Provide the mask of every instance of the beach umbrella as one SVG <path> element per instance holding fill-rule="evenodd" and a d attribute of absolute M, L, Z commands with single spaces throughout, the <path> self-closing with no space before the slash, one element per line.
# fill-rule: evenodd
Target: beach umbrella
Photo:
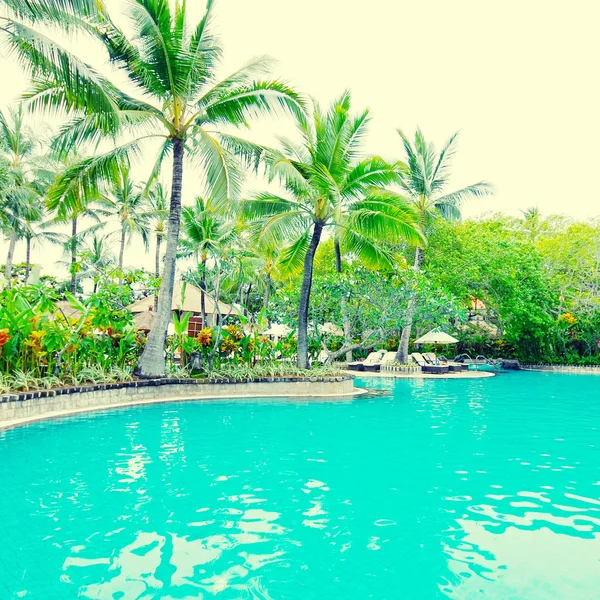
<path fill-rule="evenodd" d="M 328 334 L 336 336 L 340 336 L 340 337 L 344 335 L 343 329 L 335 324 L 330 322 L 325 322 L 320 328 L 321 333 Z"/>
<path fill-rule="evenodd" d="M 430 331 L 426 334 L 416 340 L 415 339 L 415 344 L 453 344 L 458 343 L 459 340 L 436 328 Z"/>
<path fill-rule="evenodd" d="M 272 324 L 267 330 L 263 332 L 263 335 L 275 337 L 284 337 L 291 333 L 292 329 L 287 326 L 288 325 L 282 324 Z"/>

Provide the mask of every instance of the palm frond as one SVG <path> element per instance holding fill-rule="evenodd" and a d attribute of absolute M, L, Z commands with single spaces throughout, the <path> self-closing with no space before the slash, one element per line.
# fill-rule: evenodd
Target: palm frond
<path fill-rule="evenodd" d="M 61 108 L 65 110 L 81 110 L 89 114 L 96 113 L 103 114 L 106 121 L 115 130 L 119 123 L 117 116 L 118 110 L 116 88 L 103 76 L 92 67 L 58 44 L 33 28 L 21 23 L 10 22 L 3 27 L 8 36 L 8 45 L 24 67 L 33 77 L 33 87 L 25 96 L 38 109 Z"/>
<path fill-rule="evenodd" d="M 354 203 L 348 215 L 348 226 L 355 231 L 373 240 L 381 240 L 391 243 L 406 243 L 422 246 L 426 243 L 420 227 L 419 212 L 409 199 L 390 191 L 374 189 L 363 199 Z"/>
<path fill-rule="evenodd" d="M 295 240 L 291 245 L 284 248 L 280 254 L 276 266 L 278 277 L 289 277 L 297 275 L 302 271 L 305 257 L 310 243 L 310 231 L 306 231 Z"/>
<path fill-rule="evenodd" d="M 460 205 L 465 201 L 472 198 L 480 198 L 489 195 L 493 193 L 493 186 L 488 182 L 482 181 L 475 184 L 468 186 L 435 199 L 433 204 L 444 216 L 444 211 L 456 215 L 458 210 L 458 218 L 460 218 Z M 454 207 L 454 211 L 450 210 L 449 207 Z"/>
<path fill-rule="evenodd" d="M 200 104 L 201 113 L 200 120 L 206 120 L 215 123 L 222 123 L 244 125 L 248 124 L 247 118 L 267 114 L 290 113 L 299 119 L 303 118 L 305 107 L 304 101 L 300 95 L 291 88 L 278 81 L 258 81 L 227 90 L 215 97 L 205 98 Z"/>
<path fill-rule="evenodd" d="M 95 17 L 102 13 L 104 9 L 104 2 L 101 0 L 3 0 L 4 5 L 15 17 L 34 23 L 38 22 L 58 26 L 65 28 L 72 23 L 71 19 L 74 17 Z"/>
<path fill-rule="evenodd" d="M 250 199 L 246 199 L 242 201 L 242 213 L 247 217 L 251 219 L 260 219 L 264 217 L 269 217 L 278 214 L 301 210 L 301 206 L 298 202 L 270 193 L 261 193 Z"/>
<path fill-rule="evenodd" d="M 244 178 L 244 174 L 237 159 L 217 138 L 201 127 L 197 127 L 186 148 L 192 159 L 197 161 L 202 171 L 202 180 L 208 194 L 215 202 L 221 205 L 225 205 L 231 202 L 235 203 L 239 200 Z"/>
<path fill-rule="evenodd" d="M 393 251 L 383 247 L 364 235 L 350 228 L 345 228 L 340 235 L 340 244 L 344 252 L 354 255 L 369 268 L 375 270 L 392 269 L 395 263 L 396 257 Z"/>
<path fill-rule="evenodd" d="M 66 217 L 71 212 L 78 209 L 86 198 L 97 196 L 102 186 L 115 181 L 124 169 L 129 169 L 131 158 L 139 153 L 139 140 L 135 140 L 102 154 L 84 159 L 73 165 L 58 175 L 56 181 L 48 191 L 47 198 L 48 209 L 57 211 L 60 217 Z"/>
<path fill-rule="evenodd" d="M 400 171 L 398 163 L 392 164 L 389 163 L 379 156 L 373 156 L 359 162 L 348 174 L 346 177 L 341 190 L 342 194 L 354 197 L 358 197 L 364 193 L 368 188 L 376 186 L 387 186 L 399 181 L 401 171 Z"/>

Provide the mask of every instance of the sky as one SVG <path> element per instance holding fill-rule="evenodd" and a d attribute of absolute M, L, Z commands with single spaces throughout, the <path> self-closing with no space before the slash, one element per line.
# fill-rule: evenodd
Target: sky
<path fill-rule="evenodd" d="M 478 0 L 421 0 L 417 2 L 395 2 L 388 0 L 305 0 L 298 2 L 275 0 L 219 0 L 216 12 L 217 31 L 224 47 L 223 76 L 254 56 L 266 54 L 278 59 L 274 74 L 325 105 L 346 89 L 351 89 L 356 111 L 369 107 L 373 119 L 365 150 L 395 160 L 403 157 L 398 128 L 411 135 L 418 126 L 439 148 L 452 132 L 460 131 L 458 151 L 454 158 L 450 190 L 485 179 L 496 187 L 493 197 L 468 203 L 463 210 L 466 217 L 497 211 L 519 216 L 520 210 L 536 205 L 543 214 L 565 214 L 584 219 L 600 214 L 599 192 L 592 179 L 598 162 L 600 87 L 597 83 L 600 42 L 596 29 L 600 18 L 600 3 L 594 0 L 575 0 L 569 4 L 552 0 L 507 0 L 495 3 Z M 27 85 L 24 75 L 11 59 L 1 54 L 0 107 L 15 101 Z M 51 264 L 61 256 L 57 249 L 35 249 L 33 258 L 52 271 Z M 94 50 L 77 40 L 69 43 L 86 61 L 95 59 Z M 152 253 L 142 259 L 143 249 L 134 245 L 129 255 L 137 264 L 152 265 Z M 286 126 L 280 123 L 259 125 L 254 131 L 258 138 Z M 187 0 L 198 18 L 204 7 L 204 0 Z M 195 181 L 188 179 L 183 196 L 192 199 Z M 119 12 L 124 0 L 107 0 L 110 8 Z M 0 240 L 0 262 L 4 261 L 8 243 Z M 15 260 L 24 260 L 24 247 L 18 245 Z M 138 166 L 141 179 L 145 171 L 143 164 Z"/>

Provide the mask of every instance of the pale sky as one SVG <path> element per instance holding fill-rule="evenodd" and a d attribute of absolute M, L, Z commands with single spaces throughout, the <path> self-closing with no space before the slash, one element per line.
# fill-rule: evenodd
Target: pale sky
<path fill-rule="evenodd" d="M 298 3 L 279 0 L 219 0 L 215 20 L 225 50 L 224 75 L 255 55 L 268 54 L 279 60 L 275 74 L 325 104 L 349 87 L 356 111 L 369 107 L 373 118 L 366 150 L 395 160 L 404 157 L 396 128 L 411 134 L 418 125 L 439 147 L 455 130 L 460 130 L 459 148 L 455 157 L 451 190 L 487 178 L 497 189 L 493 198 L 471 202 L 463 209 L 466 217 L 495 210 L 513 214 L 536 204 L 543 214 L 564 213 L 582 219 L 600 214 L 598 187 L 594 184 L 600 135 L 598 70 L 600 3 L 593 0 L 578 0 L 568 3 L 551 0 L 507 0 L 495 3 L 478 0 L 422 0 L 418 2 L 396 2 L 388 0 L 304 0 Z M 3 55 L 0 106 L 6 106 L 20 94 L 26 82 L 18 67 Z M 58 257 L 56 250 L 34 251 L 33 260 L 51 261 Z M 140 248 L 130 250 L 131 261 L 140 264 Z M 187 0 L 201 14 L 204 0 Z M 24 260 L 24 246 L 18 245 L 15 261 Z M 0 262 L 4 262 L 7 243 L 0 241 Z M 109 5 L 118 10 L 124 4 L 119 0 L 109 0 Z M 144 258 L 144 266 L 152 266 L 152 254 Z M 187 196 L 194 194 L 188 177 Z M 76 47 L 85 56 L 90 49 Z"/>

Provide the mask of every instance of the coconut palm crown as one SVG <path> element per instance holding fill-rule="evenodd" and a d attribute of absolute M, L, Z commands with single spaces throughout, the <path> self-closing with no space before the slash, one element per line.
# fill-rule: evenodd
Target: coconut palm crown
<path fill-rule="evenodd" d="M 68 200 L 72 188 L 95 188 L 111 178 L 138 155 L 146 141 L 152 140 L 160 144 L 150 179 L 158 175 L 164 160 L 170 155 L 172 162 L 172 182 L 166 250 L 156 321 L 136 370 L 139 376 L 161 376 L 165 374 L 164 344 L 170 319 L 181 210 L 184 159 L 197 166 L 208 194 L 224 203 L 235 200 L 241 189 L 242 173 L 236 154 L 247 161 L 255 161 L 261 152 L 258 147 L 223 131 L 223 125 L 247 126 L 249 117 L 284 109 L 300 117 L 304 109 L 302 99 L 281 81 L 259 79 L 270 69 L 271 61 L 266 56 L 255 59 L 221 80 L 216 75 L 222 51 L 213 31 L 214 0 L 208 0 L 204 17 L 193 26 L 189 23 L 187 3 L 164 0 L 132 0 L 123 6 L 128 22 L 127 34 L 115 24 L 101 0 L 4 0 L 12 18 L 2 21 L 1 27 L 10 48 L 32 76 L 32 85 L 27 97 L 31 106 L 40 110 L 67 112 L 72 116 L 61 129 L 53 145 L 61 153 L 81 144 L 96 144 L 107 139 L 115 143 L 111 148 L 79 163 L 59 178 L 51 193 L 55 201 Z M 70 31 L 76 29 L 99 46 L 98 59 L 108 58 L 115 69 L 129 80 L 129 88 L 125 89 L 46 35 L 38 28 L 40 23 L 48 23 Z"/>

